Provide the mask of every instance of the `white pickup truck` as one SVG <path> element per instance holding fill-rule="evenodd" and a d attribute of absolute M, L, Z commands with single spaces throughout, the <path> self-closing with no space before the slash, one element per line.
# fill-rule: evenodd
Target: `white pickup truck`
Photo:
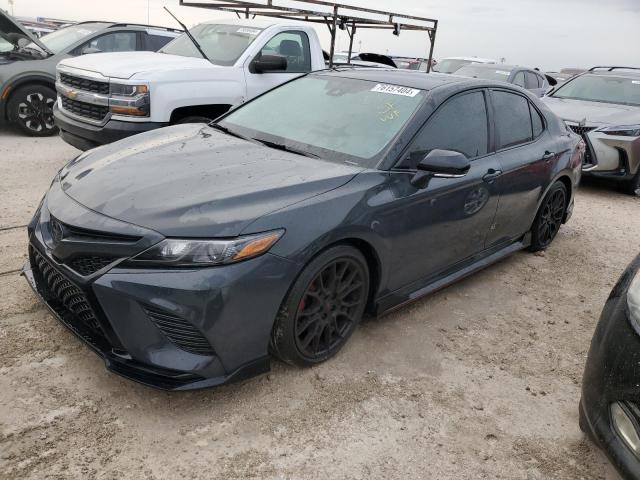
<path fill-rule="evenodd" d="M 85 150 L 138 133 L 177 123 L 207 122 L 220 116 L 231 108 L 305 73 L 325 68 L 325 59 L 316 31 L 310 26 L 247 19 L 228 22 L 221 21 L 202 23 L 190 30 L 199 47 L 184 33 L 157 52 L 100 53 L 66 59 L 58 63 L 56 81 L 58 96 L 53 117 L 63 139 L 73 146 Z"/>

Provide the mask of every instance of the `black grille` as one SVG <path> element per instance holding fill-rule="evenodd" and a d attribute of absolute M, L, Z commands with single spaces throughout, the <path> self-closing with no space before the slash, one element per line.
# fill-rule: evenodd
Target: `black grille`
<path fill-rule="evenodd" d="M 68 97 L 61 96 L 62 106 L 65 110 L 74 114 L 94 120 L 99 121 L 103 120 L 108 113 L 109 107 L 90 104 L 67 98 Z"/>
<path fill-rule="evenodd" d="M 83 276 L 88 276 L 104 268 L 113 262 L 116 258 L 112 257 L 94 256 L 82 256 L 74 259 L 70 262 L 68 264 L 73 270 Z"/>
<path fill-rule="evenodd" d="M 47 301 L 54 307 L 62 308 L 76 317 L 85 325 L 89 327 L 96 332 L 100 332 L 100 326 L 97 318 L 87 298 L 81 289 L 76 286 L 36 249 L 31 247 L 31 264 L 35 274 L 34 277 L 40 288 L 44 291 Z"/>
<path fill-rule="evenodd" d="M 575 125 L 569 125 L 572 131 L 581 136 L 583 136 L 587 133 L 595 129 L 595 127 L 590 127 Z"/>
<path fill-rule="evenodd" d="M 60 76 L 61 83 L 70 87 L 89 92 L 104 94 L 109 94 L 109 83 L 99 81 L 76 77 L 65 73 L 61 73 Z"/>
<path fill-rule="evenodd" d="M 214 355 L 214 351 L 206 338 L 191 324 L 183 319 L 166 312 L 145 305 L 144 309 L 146 313 L 159 330 L 173 343 L 182 349 L 191 353 L 210 356 Z"/>

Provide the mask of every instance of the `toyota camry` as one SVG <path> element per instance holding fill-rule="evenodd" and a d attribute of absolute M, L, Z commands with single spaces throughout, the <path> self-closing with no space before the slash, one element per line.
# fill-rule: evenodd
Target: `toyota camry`
<path fill-rule="evenodd" d="M 547 249 L 571 214 L 584 151 L 583 141 L 531 94 L 505 83 L 396 70 L 347 68 L 308 74 L 255 99 L 210 124 L 181 125 L 159 129 L 83 153 L 58 172 L 29 226 L 29 260 L 23 272 L 39 297 L 63 323 L 102 357 L 109 369 L 128 378 L 163 389 L 192 389 L 217 385 L 267 371 L 271 355 L 297 366 L 311 366 L 329 359 L 344 346 L 365 313 L 376 316 L 442 288 L 521 249 Z"/>

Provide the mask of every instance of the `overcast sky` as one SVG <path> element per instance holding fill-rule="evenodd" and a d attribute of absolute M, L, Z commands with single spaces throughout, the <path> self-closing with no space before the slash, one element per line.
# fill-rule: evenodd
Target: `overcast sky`
<path fill-rule="evenodd" d="M 505 58 L 507 62 L 550 70 L 566 67 L 587 67 L 595 65 L 629 65 L 640 66 L 640 0 L 393 0 L 341 0 L 346 3 L 436 18 L 440 20 L 435 49 L 435 58 L 451 56 L 475 56 L 499 59 Z M 177 26 L 162 8 L 165 4 L 189 26 L 211 19 L 229 17 L 229 14 L 178 6 L 178 0 L 14 0 L 13 10 L 16 16 L 43 16 L 79 20 L 99 19 L 138 22 L 149 22 L 156 25 Z M 397 38 L 387 31 L 365 31 L 358 34 L 356 44 L 360 41 L 362 50 L 411 56 L 426 56 L 428 43 L 426 33 L 404 32 Z M 318 31 L 326 47 L 329 39 L 326 28 L 318 27 Z M 339 49 L 348 49 L 348 41 L 343 33 L 339 41 Z M 0 0 L 0 7 L 11 12 L 10 0 Z"/>

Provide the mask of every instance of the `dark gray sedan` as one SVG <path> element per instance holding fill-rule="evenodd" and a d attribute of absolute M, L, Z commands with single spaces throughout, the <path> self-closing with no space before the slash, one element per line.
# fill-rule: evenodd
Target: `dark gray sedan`
<path fill-rule="evenodd" d="M 571 214 L 583 153 L 582 141 L 531 94 L 502 83 L 384 69 L 341 69 L 307 75 L 257 98 L 210 125 L 179 125 L 149 132 L 83 153 L 59 172 L 29 225 L 29 260 L 23 272 L 39 296 L 65 325 L 91 346 L 115 373 L 163 389 L 190 389 L 217 385 L 268 370 L 270 353 L 293 365 L 310 366 L 329 359 L 344 345 L 366 312 L 377 315 L 422 297 L 522 249 L 547 249 Z"/>
<path fill-rule="evenodd" d="M 496 81 L 503 81 L 520 87 L 530 91 L 539 97 L 542 97 L 550 87 L 556 85 L 557 81 L 551 77 L 533 69 L 515 66 L 500 64 L 490 65 L 473 64 L 462 67 L 453 74 L 468 77 Z"/>

